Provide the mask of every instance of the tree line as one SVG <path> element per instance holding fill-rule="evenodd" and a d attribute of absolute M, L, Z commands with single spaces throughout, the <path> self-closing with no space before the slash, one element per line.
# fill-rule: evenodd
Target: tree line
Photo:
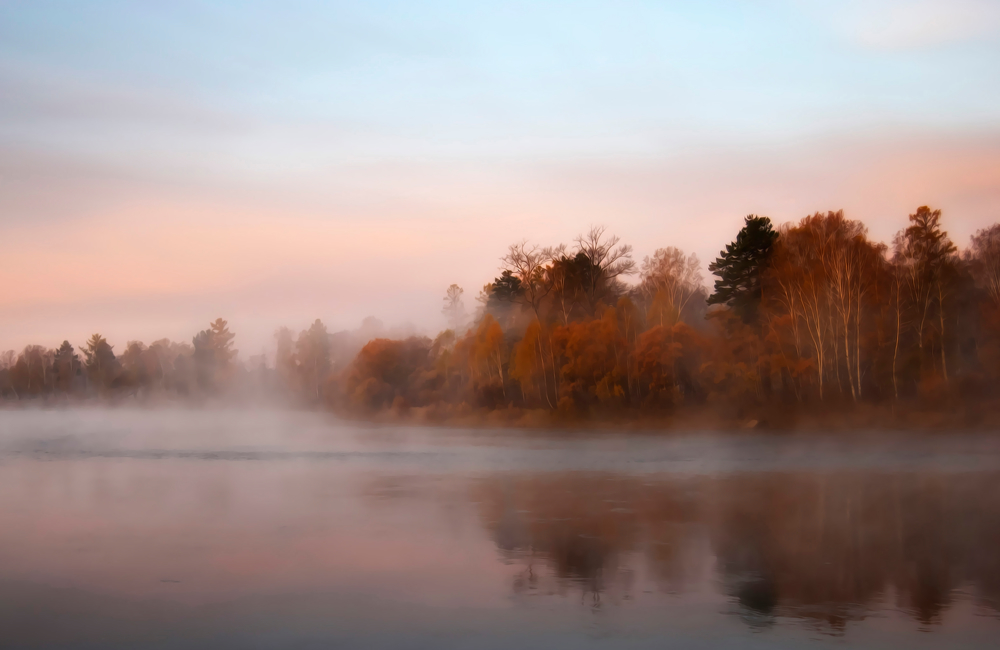
<path fill-rule="evenodd" d="M 29 345 L 19 354 L 14 351 L 0 352 L 0 396 L 17 399 L 45 397 L 108 397 L 116 395 L 137 395 L 141 392 L 157 391 L 185 396 L 196 394 L 217 394 L 229 388 L 239 373 L 246 373 L 246 368 L 236 360 L 235 335 L 229 330 L 227 321 L 219 318 L 194 336 L 190 344 L 161 339 L 147 346 L 140 341 L 129 341 L 124 350 L 117 354 L 104 336 L 95 333 L 78 350 L 67 340 L 56 349 L 48 349 L 40 345 Z"/>
<path fill-rule="evenodd" d="M 336 380 L 344 406 L 369 411 L 418 407 L 432 410 L 528 408 L 580 416 L 598 413 L 666 413 L 690 407 L 737 417 L 882 404 L 948 408 L 992 403 L 1000 376 L 1000 224 L 978 231 L 961 252 L 943 229 L 940 210 L 919 207 L 889 245 L 870 240 L 866 226 L 838 212 L 817 213 L 778 228 L 766 217 L 749 215 L 735 238 L 708 267 L 715 279 L 713 292 L 706 291 L 697 257 L 668 246 L 637 263 L 630 248 L 602 227 L 594 227 L 569 246 L 544 247 L 522 242 L 510 246 L 494 281 L 483 288 L 471 327 L 463 328 L 462 289 L 453 285 L 446 294 L 444 311 L 453 327 L 435 339 L 375 340 L 364 347 L 348 371 Z M 637 274 L 637 283 L 622 281 Z"/>
<path fill-rule="evenodd" d="M 68 341 L 53 349 L 40 345 L 28 345 L 20 353 L 10 350 L 0 353 L 0 399 L 14 400 L 147 399 L 243 399 L 293 401 L 312 404 L 323 401 L 325 388 L 332 375 L 342 371 L 367 341 L 380 336 L 410 336 L 407 330 L 387 331 L 377 319 L 367 318 L 358 330 L 331 333 L 319 319 L 298 335 L 284 326 L 275 333 L 276 351 L 269 362 L 265 352 L 240 359 L 235 344 L 236 336 L 225 319 L 218 318 L 193 336 L 190 343 L 159 339 L 147 345 L 140 341 L 128 341 L 123 350 L 116 350 L 102 334 L 95 334 L 76 348 Z"/>
<path fill-rule="evenodd" d="M 523 241 L 509 246 L 494 280 L 482 288 L 473 314 L 467 313 L 461 286 L 448 287 L 442 310 L 450 328 L 435 337 L 388 335 L 371 321 L 357 331 L 331 334 L 319 319 L 299 335 L 284 327 L 275 334 L 276 353 L 269 364 L 257 356 L 248 365 L 238 361 L 227 322 L 219 318 L 188 343 L 129 343 L 120 355 L 98 334 L 76 351 L 68 341 L 53 351 L 38 345 L 0 355 L 0 394 L 9 397 L 170 393 L 181 395 L 220 395 L 237 387 L 362 413 L 419 410 L 430 417 L 498 411 L 541 411 L 572 417 L 622 413 L 663 414 L 682 409 L 704 409 L 741 418 L 760 413 L 882 404 L 943 407 L 992 404 L 1000 373 L 1000 224 L 978 231 L 961 252 L 943 229 L 940 211 L 920 206 L 888 245 L 870 240 L 866 226 L 838 212 L 817 213 L 776 228 L 768 218 L 753 215 L 708 268 L 715 277 L 714 290 L 707 292 L 698 259 L 674 247 L 661 248 L 638 262 L 631 247 L 599 225 L 576 238 L 571 245 L 543 246 Z"/>

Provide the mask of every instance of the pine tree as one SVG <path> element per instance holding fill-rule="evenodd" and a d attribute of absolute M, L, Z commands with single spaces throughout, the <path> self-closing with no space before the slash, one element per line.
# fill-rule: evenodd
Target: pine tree
<path fill-rule="evenodd" d="M 750 215 L 745 218 L 745 224 L 738 234 L 734 242 L 727 245 L 715 262 L 709 264 L 709 270 L 720 279 L 715 281 L 713 295 L 708 298 L 708 304 L 727 304 L 746 324 L 756 320 L 757 314 L 762 296 L 762 285 L 761 278 L 778 234 L 773 228 L 769 218 Z"/>
<path fill-rule="evenodd" d="M 232 360 L 237 355 L 237 350 L 233 349 L 233 340 L 235 336 L 228 328 L 228 322 L 221 318 L 217 318 L 214 322 L 210 323 L 211 345 L 214 351 L 215 359 L 220 369 L 227 371 Z"/>
<path fill-rule="evenodd" d="M 106 339 L 98 334 L 94 334 L 82 349 L 85 356 L 85 366 L 89 377 L 97 386 L 99 390 L 108 389 L 118 373 L 119 365 L 113 350 L 113 346 L 109 345 Z"/>
<path fill-rule="evenodd" d="M 63 341 L 60 347 L 55 351 L 53 361 L 53 369 L 55 377 L 55 383 L 58 389 L 65 393 L 71 392 L 74 379 L 79 373 L 81 368 L 80 360 L 73 347 L 68 341 Z"/>

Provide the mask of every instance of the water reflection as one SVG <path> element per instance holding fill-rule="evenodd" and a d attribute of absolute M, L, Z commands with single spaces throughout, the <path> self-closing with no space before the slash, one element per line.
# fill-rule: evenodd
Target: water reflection
<path fill-rule="evenodd" d="M 781 474 L 765 473 L 714 478 L 650 479 L 597 474 L 485 478 L 472 490 L 484 524 L 502 555 L 527 567 L 513 584 L 515 591 L 578 588 L 597 603 L 606 592 L 628 599 L 634 573 L 643 568 L 663 591 L 680 592 L 711 562 L 724 592 L 736 600 L 750 624 L 767 626 L 779 615 L 811 619 L 833 632 L 842 631 L 849 621 L 865 619 L 873 610 L 899 607 L 925 626 L 938 623 L 958 592 L 970 592 L 980 606 L 996 611 L 1000 585 L 1000 476 L 993 474 Z"/>
<path fill-rule="evenodd" d="M 149 414 L 104 414 L 89 430 L 46 414 L 51 424 L 42 436 L 26 414 L 22 428 L 0 438 L 0 647 L 387 647 L 443 648 L 660 647 L 666 638 L 679 647 L 815 646 L 992 647 L 1000 631 L 1000 454 L 970 453 L 968 441 L 938 454 L 899 454 L 889 448 L 790 446 L 776 439 L 542 441 L 501 438 L 449 441 L 443 431 L 373 440 L 344 424 L 336 436 L 322 420 L 188 415 L 157 420 L 162 430 L 143 431 L 139 425 Z"/>

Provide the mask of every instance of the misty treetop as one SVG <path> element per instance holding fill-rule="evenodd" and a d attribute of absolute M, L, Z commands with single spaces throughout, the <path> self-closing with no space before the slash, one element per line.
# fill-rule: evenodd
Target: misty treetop
<path fill-rule="evenodd" d="M 46 400 L 99 398 L 171 398 L 192 399 L 213 398 L 292 399 L 315 403 L 321 402 L 332 373 L 342 372 L 367 341 L 380 335 L 411 335 L 408 331 L 387 333 L 378 320 L 369 317 L 357 331 L 330 333 L 319 319 L 298 335 L 285 327 L 275 333 L 276 352 L 269 365 L 263 352 L 241 360 L 235 345 L 236 336 L 225 319 L 218 318 L 194 335 L 189 343 L 160 339 L 147 345 L 139 341 L 128 341 L 120 352 L 99 333 L 77 347 L 67 340 L 53 350 L 37 345 L 29 345 L 20 353 L 9 351 L 0 353 L 0 397 L 15 400 L 38 398 Z"/>
<path fill-rule="evenodd" d="M 129 341 L 122 353 L 116 354 L 113 346 L 101 334 L 94 334 L 79 348 L 83 359 L 68 340 L 53 351 L 40 346 L 30 345 L 19 355 L 9 351 L 0 355 L 0 395 L 19 399 L 42 396 L 103 396 L 160 392 L 182 395 L 201 394 L 219 394 L 229 387 L 240 365 L 236 359 L 237 350 L 233 348 L 234 336 L 225 320 L 219 318 L 193 337 L 192 344 L 175 343 L 163 338 L 147 346 L 139 341 Z"/>
<path fill-rule="evenodd" d="M 276 353 L 269 364 L 259 355 L 246 364 L 238 361 L 227 322 L 219 318 L 187 343 L 130 341 L 120 355 L 97 333 L 76 351 L 69 341 L 52 350 L 37 345 L 0 355 L 0 391 L 6 397 L 141 395 L 149 394 L 224 395 L 240 388 L 359 413 L 419 410 L 430 416 L 493 411 L 543 411 L 578 417 L 601 413 L 670 413 L 678 409 L 703 409 L 740 418 L 770 410 L 903 402 L 924 406 L 991 405 L 1000 381 L 1000 224 L 977 232 L 961 252 L 943 230 L 941 211 L 919 207 L 889 245 L 871 241 L 865 225 L 838 212 L 818 213 L 776 228 L 767 217 L 751 215 L 708 269 L 715 277 L 714 292 L 706 292 L 699 259 L 667 245 L 637 263 L 631 247 L 602 227 L 592 228 L 569 245 L 544 246 L 523 241 L 510 245 L 494 280 L 483 286 L 471 315 L 458 285 L 449 286 L 441 308 L 449 328 L 434 338 L 392 335 L 371 318 L 358 331 L 330 333 L 319 319 L 300 334 L 283 327 L 275 335 Z"/>

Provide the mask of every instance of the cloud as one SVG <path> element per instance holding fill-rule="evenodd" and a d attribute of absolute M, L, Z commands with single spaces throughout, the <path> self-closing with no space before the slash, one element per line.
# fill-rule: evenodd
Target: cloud
<path fill-rule="evenodd" d="M 812 3 L 808 6 L 853 41 L 867 48 L 886 50 L 906 50 L 938 46 L 966 41 L 986 36 L 996 37 L 1000 28 L 1000 4 L 992 0 L 839 0 L 835 2 Z"/>
<path fill-rule="evenodd" d="M 235 116 L 197 101 L 191 94 L 138 85 L 111 84 L 81 73 L 22 64 L 14 65 L 10 61 L 0 64 L 0 120 L 6 131 L 25 124 L 62 122 L 114 124 L 118 126 L 131 124 L 213 132 L 234 130 L 241 123 Z"/>

